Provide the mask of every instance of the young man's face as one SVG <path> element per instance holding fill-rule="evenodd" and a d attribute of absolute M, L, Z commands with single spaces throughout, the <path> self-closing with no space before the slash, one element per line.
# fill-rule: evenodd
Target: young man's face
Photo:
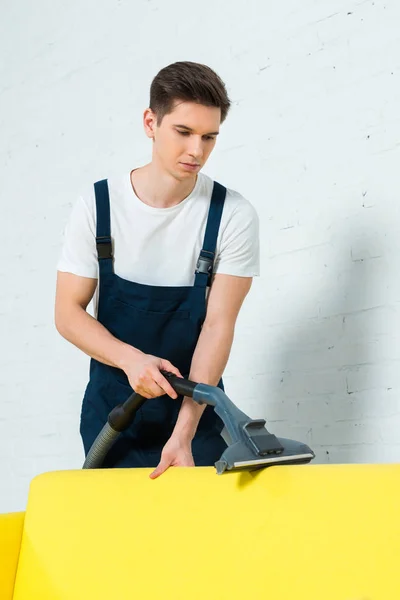
<path fill-rule="evenodd" d="M 220 108 L 205 106 L 190 102 L 176 102 L 172 112 L 164 116 L 159 127 L 154 119 L 151 128 L 153 140 L 153 157 L 164 170 L 179 180 L 194 178 L 205 164 L 216 143 L 216 139 L 219 132 L 221 113 Z"/>

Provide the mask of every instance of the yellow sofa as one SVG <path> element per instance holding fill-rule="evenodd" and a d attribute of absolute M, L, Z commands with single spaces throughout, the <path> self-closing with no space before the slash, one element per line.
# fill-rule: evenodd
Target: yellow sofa
<path fill-rule="evenodd" d="M 171 468 L 157 480 L 149 480 L 150 469 L 84 470 L 44 473 L 31 482 L 26 512 L 0 516 L 0 600 L 229 600 L 400 600 L 400 465 L 309 465 L 300 466 L 276 466 L 254 473 L 232 473 L 216 476 L 214 468 Z"/>

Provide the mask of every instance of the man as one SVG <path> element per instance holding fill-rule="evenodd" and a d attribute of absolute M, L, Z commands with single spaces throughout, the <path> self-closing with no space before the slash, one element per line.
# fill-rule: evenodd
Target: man
<path fill-rule="evenodd" d="M 64 244 L 58 267 L 55 315 L 56 327 L 60 334 L 91 357 L 90 376 L 82 406 L 80 430 L 86 455 L 113 407 L 127 398 L 133 390 L 149 399 L 138 412 L 131 428 L 120 436 L 107 457 L 105 467 L 155 467 L 150 476 L 155 479 L 170 466 L 214 465 L 226 446 L 221 436 L 222 422 L 211 407 L 198 406 L 191 398 L 179 398 L 160 371 L 168 371 L 198 382 L 222 386 L 222 375 L 230 353 L 237 316 L 259 267 L 258 218 L 252 205 L 239 194 L 213 181 L 201 172 L 216 143 L 220 128 L 231 106 L 224 83 L 208 66 L 189 62 L 178 62 L 161 70 L 153 80 L 150 91 L 150 104 L 143 117 L 145 133 L 152 141 L 152 159 L 149 164 L 134 169 L 127 175 L 97 182 L 75 205 L 66 229 Z M 87 312 L 87 306 L 94 298 L 95 318 Z"/>

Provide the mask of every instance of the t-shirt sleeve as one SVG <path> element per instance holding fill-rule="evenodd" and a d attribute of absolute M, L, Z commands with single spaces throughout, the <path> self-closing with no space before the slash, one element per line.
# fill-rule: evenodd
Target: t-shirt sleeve
<path fill-rule="evenodd" d="M 218 256 L 216 258 L 214 272 L 216 273 L 247 277 L 259 276 L 260 271 L 259 219 L 255 209 L 252 204 L 242 197 L 238 195 L 239 199 L 228 220 L 221 233 Z"/>
<path fill-rule="evenodd" d="M 95 237 L 95 230 L 96 226 L 94 217 L 83 197 L 81 195 L 75 203 L 64 231 L 64 235 L 61 253 L 57 266 L 57 270 L 64 272 L 68 272 L 79 276 L 91 278 L 98 278 L 98 264 Z"/>

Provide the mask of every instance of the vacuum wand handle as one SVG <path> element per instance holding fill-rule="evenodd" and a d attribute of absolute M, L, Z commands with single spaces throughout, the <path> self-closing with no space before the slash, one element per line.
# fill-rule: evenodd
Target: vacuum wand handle
<path fill-rule="evenodd" d="M 135 392 L 133 392 L 124 403 L 116 406 L 110 413 L 108 417 L 108 422 L 114 431 L 122 432 L 130 426 L 134 419 L 137 411 L 147 400 L 146 398 Z M 162 371 L 163 376 L 167 379 L 172 387 L 178 395 L 193 397 L 193 391 L 198 384 L 176 376 L 168 372 Z"/>
<path fill-rule="evenodd" d="M 176 393 L 179 395 L 190 397 L 193 398 L 193 393 L 195 388 L 198 384 L 187 379 L 181 378 L 171 373 L 165 371 L 161 371 L 162 375 L 166 378 Z"/>
<path fill-rule="evenodd" d="M 147 399 L 134 391 L 123 404 L 120 404 L 114 407 L 108 416 L 108 422 L 114 431 L 122 432 L 130 426 L 134 419 L 137 411 L 143 405 L 146 400 Z"/>

